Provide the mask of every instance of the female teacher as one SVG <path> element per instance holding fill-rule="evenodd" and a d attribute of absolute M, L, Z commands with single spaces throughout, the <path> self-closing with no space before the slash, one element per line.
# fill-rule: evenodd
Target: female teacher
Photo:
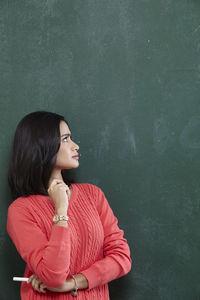
<path fill-rule="evenodd" d="M 22 281 L 21 288 L 21 300 L 40 300 L 45 299 L 66 300 L 71 299 L 86 300 L 109 300 L 108 282 L 124 275 L 130 271 L 131 266 L 130 251 L 126 240 L 123 236 L 123 231 L 117 226 L 118 222 L 111 209 L 101 189 L 94 185 L 72 183 L 63 175 L 62 170 L 77 168 L 79 164 L 79 146 L 72 140 L 71 131 L 63 116 L 51 112 L 37 111 L 27 115 L 20 121 L 15 132 L 9 169 L 9 183 L 14 200 L 8 209 L 7 230 L 20 255 L 26 263 L 26 267 L 24 276 L 29 278 L 28 283 Z"/>

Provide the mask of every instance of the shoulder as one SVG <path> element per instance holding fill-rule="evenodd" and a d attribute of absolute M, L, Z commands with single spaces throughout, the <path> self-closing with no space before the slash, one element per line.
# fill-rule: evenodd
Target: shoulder
<path fill-rule="evenodd" d="M 19 197 L 12 202 L 8 208 L 8 211 L 18 210 L 19 209 L 30 210 L 32 206 L 41 201 L 45 196 L 41 195 L 30 195 L 26 197 L 23 196 Z"/>
<path fill-rule="evenodd" d="M 87 183 L 79 183 L 74 185 L 78 186 L 77 187 L 79 191 L 79 192 L 83 192 L 88 193 L 94 195 L 98 195 L 100 192 L 100 194 L 103 193 L 103 192 L 100 187 L 97 186 L 93 184 Z"/>
<path fill-rule="evenodd" d="M 30 196 L 26 197 L 19 197 L 12 202 L 9 206 L 9 210 L 17 207 L 25 207 L 28 203 L 26 202 L 29 202 L 30 198 Z"/>
<path fill-rule="evenodd" d="M 31 196 L 24 197 L 20 197 L 13 201 L 9 207 L 8 206 L 7 223 L 7 228 L 8 228 L 13 224 L 18 223 L 20 227 L 21 225 L 19 224 L 27 224 L 27 222 L 32 223 L 39 222 L 37 221 L 41 219 L 41 213 L 45 211 L 47 211 L 45 215 L 49 214 L 50 211 L 49 206 L 47 210 L 46 207 L 47 205 L 44 203 L 49 203 L 46 196 L 40 195 L 29 195 Z"/>

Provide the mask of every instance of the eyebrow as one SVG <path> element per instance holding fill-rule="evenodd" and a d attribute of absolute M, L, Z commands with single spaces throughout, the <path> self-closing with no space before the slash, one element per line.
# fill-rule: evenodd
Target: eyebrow
<path fill-rule="evenodd" d="M 69 134 L 64 134 L 60 136 L 62 137 L 67 137 L 71 136 L 71 133 L 67 133 Z"/>

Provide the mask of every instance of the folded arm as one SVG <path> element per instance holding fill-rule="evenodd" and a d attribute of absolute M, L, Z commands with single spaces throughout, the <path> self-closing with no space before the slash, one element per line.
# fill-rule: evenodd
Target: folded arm
<path fill-rule="evenodd" d="M 19 253 L 33 273 L 35 273 L 46 286 L 54 287 L 58 287 L 62 285 L 69 274 L 70 258 L 70 235 L 69 228 L 61 226 L 56 226 L 52 225 L 51 233 L 48 240 L 46 236 L 39 227 L 37 223 L 29 210 L 22 205 L 16 204 L 10 206 L 8 211 L 7 230 Z"/>
<path fill-rule="evenodd" d="M 56 288 L 52 288 L 44 285 L 44 284 L 34 273 L 29 279 L 28 283 L 31 283 L 34 290 L 41 293 L 46 293 L 46 290 L 59 293 L 68 292 L 75 290 L 75 282 L 73 278 L 70 278 L 66 279 L 62 286 Z M 84 289 L 88 288 L 88 282 L 84 275 L 80 274 L 74 275 L 75 278 L 77 283 L 78 289 Z"/>
<path fill-rule="evenodd" d="M 101 260 L 97 261 L 93 264 L 87 269 L 80 272 L 88 279 L 89 289 L 93 288 L 97 286 L 105 284 L 111 281 L 124 275 L 130 271 L 131 265 L 130 250 L 126 240 L 123 236 L 124 232 L 118 226 L 118 221 L 108 203 L 101 189 L 96 188 L 96 193 L 93 198 L 96 199 L 96 206 L 103 226 L 104 232 L 104 256 Z"/>

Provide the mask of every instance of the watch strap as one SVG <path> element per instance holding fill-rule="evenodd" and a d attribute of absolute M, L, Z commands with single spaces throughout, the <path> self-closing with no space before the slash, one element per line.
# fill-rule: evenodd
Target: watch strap
<path fill-rule="evenodd" d="M 71 279 L 72 277 L 75 283 L 75 287 L 74 290 L 71 291 L 72 296 L 77 296 L 78 286 L 77 281 L 74 275 L 71 275 Z"/>

